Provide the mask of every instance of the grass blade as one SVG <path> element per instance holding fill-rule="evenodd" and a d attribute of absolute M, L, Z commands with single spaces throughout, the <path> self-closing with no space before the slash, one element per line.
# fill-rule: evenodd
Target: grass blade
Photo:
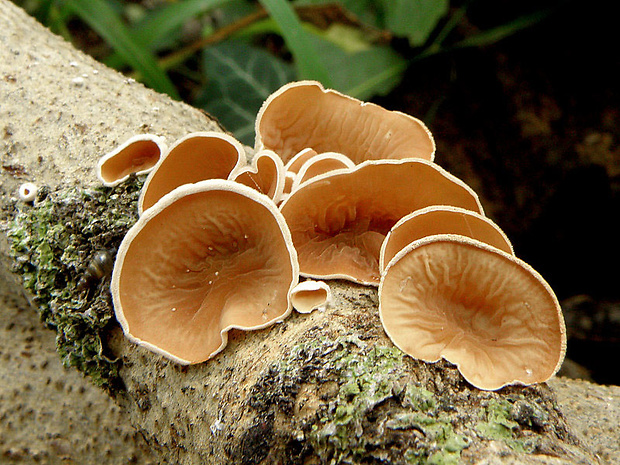
<path fill-rule="evenodd" d="M 182 2 L 171 3 L 147 15 L 145 19 L 137 24 L 132 28 L 131 32 L 142 44 L 150 49 L 160 40 L 165 37 L 171 32 L 179 28 L 190 19 L 198 15 L 222 6 L 232 0 L 186 0 Z"/>
<path fill-rule="evenodd" d="M 105 0 L 66 0 L 66 5 L 84 21 L 90 25 L 102 38 L 122 56 L 124 60 L 140 73 L 145 83 L 152 88 L 160 92 L 165 93 L 179 100 L 178 92 L 166 74 L 161 68 L 150 51 L 138 44 L 121 19 Z"/>
<path fill-rule="evenodd" d="M 551 10 L 542 10 L 531 14 L 520 17 L 510 22 L 468 37 L 453 45 L 450 49 L 473 47 L 480 47 L 492 44 L 497 42 L 524 29 L 528 28 L 540 22 L 546 18 L 551 14 Z"/>
<path fill-rule="evenodd" d="M 327 87 L 332 87 L 330 77 L 327 70 L 313 46 L 299 19 L 296 15 L 291 5 L 285 0 L 261 0 L 259 1 L 278 25 L 280 31 L 295 60 L 299 75 L 303 79 L 312 79 L 320 81 Z"/>

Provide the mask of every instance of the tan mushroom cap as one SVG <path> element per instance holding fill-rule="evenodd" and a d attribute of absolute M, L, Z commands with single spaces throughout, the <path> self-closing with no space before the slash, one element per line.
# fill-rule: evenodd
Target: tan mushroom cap
<path fill-rule="evenodd" d="M 456 207 L 443 205 L 441 206 L 432 206 L 412 212 L 399 220 L 391 229 L 381 247 L 379 265 L 382 272 L 387 263 L 401 250 L 410 243 L 426 236 L 441 234 L 454 234 L 466 236 L 484 242 L 514 256 L 513 248 L 505 233 L 490 219 L 475 212 Z"/>
<path fill-rule="evenodd" d="M 339 169 L 351 169 L 355 167 L 355 164 L 345 155 L 333 152 L 325 152 L 327 153 L 318 154 L 306 161 L 302 166 L 297 174 L 292 186 L 291 190 L 295 190 L 304 182 L 314 177 Z"/>
<path fill-rule="evenodd" d="M 330 304 L 332 299 L 331 290 L 328 284 L 323 281 L 307 280 L 299 283 L 291 292 L 291 299 L 293 307 L 300 313 L 306 314 L 318 309 L 324 309 Z"/>
<path fill-rule="evenodd" d="M 495 390 L 510 384 L 530 385 L 548 380 L 559 368 L 565 355 L 566 339 L 564 321 L 558 301 L 550 287 L 538 273 L 520 259 L 474 239 L 456 235 L 436 235 L 421 239 L 409 245 L 395 256 L 387 266 L 379 287 L 380 316 L 386 332 L 396 346 L 412 357 L 433 363 L 442 358 L 456 365 L 466 380 L 480 389 Z"/>
<path fill-rule="evenodd" d="M 213 357 L 226 346 L 230 329 L 256 330 L 283 320 L 292 311 L 289 294 L 298 281 L 298 264 L 288 229 L 282 216 L 270 199 L 250 188 L 231 181 L 209 180 L 182 186 L 167 195 L 145 212 L 124 238 L 119 249 L 112 277 L 111 288 L 115 312 L 124 332 L 130 340 L 182 364 L 198 363 Z"/>
<path fill-rule="evenodd" d="M 420 158 L 433 161 L 436 145 L 429 130 L 420 120 L 401 112 L 389 111 L 375 104 L 363 102 L 335 91 L 324 89 L 320 83 L 313 81 L 301 81 L 285 85 L 269 97 L 259 111 L 256 121 L 256 149 L 271 149 L 281 156 L 285 163 L 301 150 L 311 148 L 320 153 L 333 151 L 346 155 L 356 164 L 373 159 L 391 159 Z"/>
<path fill-rule="evenodd" d="M 378 259 L 382 243 L 391 227 L 402 217 L 416 210 L 432 205 L 452 205 L 482 213 L 482 208 L 476 194 L 464 183 L 435 164 L 424 160 L 410 159 L 406 160 L 386 160 L 365 162 L 350 170 L 338 170 L 310 179 L 291 194 L 280 207 L 290 229 L 300 262 L 300 272 L 305 276 L 324 279 L 335 278 L 347 279 L 364 284 L 378 285 L 380 276 Z"/>
<path fill-rule="evenodd" d="M 310 148 L 305 148 L 292 157 L 285 165 L 285 170 L 292 173 L 297 174 L 305 162 L 306 163 L 310 159 L 318 154 L 316 151 Z"/>
<path fill-rule="evenodd" d="M 268 150 L 263 150 L 254 155 L 251 166 L 241 166 L 233 170 L 230 174 L 228 179 L 242 184 L 255 189 L 259 192 L 268 196 L 277 204 L 280 200 L 284 191 L 285 177 L 284 164 L 279 156 L 273 152 Z"/>
<path fill-rule="evenodd" d="M 152 134 L 141 134 L 132 137 L 111 152 L 101 157 L 97 165 L 97 176 L 105 186 L 115 186 L 126 180 L 132 174 L 145 174 L 151 170 L 157 163 L 162 155 L 166 150 L 166 145 L 163 138 Z"/>
<path fill-rule="evenodd" d="M 226 134 L 214 132 L 199 132 L 190 134 L 178 140 L 165 154 L 149 175 L 143 187 L 138 203 L 139 214 L 152 206 L 167 193 L 182 185 L 210 179 L 227 179 L 232 170 L 246 164 L 245 152 L 241 144 L 232 137 Z"/>

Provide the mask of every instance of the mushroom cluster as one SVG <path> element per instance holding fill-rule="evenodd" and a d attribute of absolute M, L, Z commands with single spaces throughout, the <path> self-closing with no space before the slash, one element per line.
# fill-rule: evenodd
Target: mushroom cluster
<path fill-rule="evenodd" d="M 554 293 L 538 273 L 514 255 L 512 245 L 502 230 L 485 215 L 478 197 L 469 186 L 434 163 L 435 144 L 431 133 L 420 120 L 325 89 L 315 81 L 302 81 L 286 85 L 267 99 L 257 115 L 255 153 L 250 158 L 240 143 L 227 135 L 206 132 L 187 135 L 169 148 L 157 137 L 136 137 L 102 159 L 98 174 L 107 185 L 116 184 L 131 172 L 151 170 L 145 182 L 138 206 L 141 216 L 120 245 L 111 285 L 115 313 L 128 338 L 181 363 L 201 363 L 224 349 L 229 329 L 254 330 L 284 320 L 294 306 L 301 314 L 328 306 L 332 297 L 325 280 L 339 278 L 379 288 L 379 314 L 387 336 L 406 354 L 431 363 L 443 359 L 455 364 L 466 380 L 480 389 L 495 390 L 510 384 L 528 385 L 548 380 L 560 367 L 565 353 L 566 339 L 562 313 Z M 300 275 L 309 279 L 298 284 Z"/>

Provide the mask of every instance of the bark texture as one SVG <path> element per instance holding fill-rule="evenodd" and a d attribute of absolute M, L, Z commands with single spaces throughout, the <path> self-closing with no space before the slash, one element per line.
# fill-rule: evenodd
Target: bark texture
<path fill-rule="evenodd" d="M 376 290 L 343 282 L 333 282 L 334 302 L 326 311 L 293 316 L 280 325 L 253 333 L 232 332 L 228 348 L 209 363 L 188 367 L 178 366 L 127 342 L 116 325 L 107 329 L 106 350 L 119 358 L 121 384 L 111 392 L 126 415 L 157 453 L 157 461 L 182 464 L 337 463 L 439 463 L 590 464 L 599 462 L 586 445 L 575 436 L 559 409 L 554 392 L 546 385 L 484 393 L 468 385 L 454 368 L 444 363 L 429 365 L 402 356 L 386 337 L 378 319 Z M 3 216 L 10 219 L 16 208 L 15 194 L 20 182 L 31 181 L 58 193 L 70 188 L 85 189 L 95 185 L 94 167 L 98 158 L 137 132 L 151 132 L 164 136 L 169 142 L 191 131 L 218 129 L 217 124 L 197 110 L 157 94 L 93 61 L 42 28 L 7 0 L 0 0 L 0 146 Z M 4 235 L 0 252 L 4 269 L 12 267 Z M 20 298 L 22 287 L 14 284 L 4 294 Z"/>

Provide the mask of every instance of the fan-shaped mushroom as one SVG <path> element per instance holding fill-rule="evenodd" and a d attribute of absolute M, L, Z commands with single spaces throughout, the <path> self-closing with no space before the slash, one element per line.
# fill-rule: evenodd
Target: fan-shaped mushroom
<path fill-rule="evenodd" d="M 466 236 L 484 242 L 512 255 L 514 254 L 511 243 L 503 231 L 493 222 L 488 218 L 470 210 L 449 206 L 431 206 L 414 212 L 400 219 L 391 229 L 381 247 L 379 263 L 381 272 L 390 260 L 409 243 L 427 236 L 441 234 L 454 234 Z"/>
<path fill-rule="evenodd" d="M 143 214 L 121 243 L 112 276 L 111 289 L 116 316 L 128 338 L 145 347 L 183 364 L 197 363 L 211 358 L 226 346 L 228 331 L 234 328 L 245 330 L 259 329 L 283 320 L 291 311 L 290 292 L 298 281 L 298 263 L 288 229 L 282 216 L 270 199 L 250 188 L 231 181 L 209 180 L 181 186 L 165 196 Z"/>
<path fill-rule="evenodd" d="M 518 258 L 474 239 L 456 235 L 436 235 L 417 240 L 398 253 L 387 266 L 379 288 L 380 314 L 386 333 L 399 348 L 412 357 L 433 363 L 443 358 L 456 365 L 466 380 L 480 389 L 495 390 L 510 384 L 528 385 L 548 380 L 560 367 L 565 353 L 566 339 L 564 322 L 558 301 L 550 287 L 536 271 Z"/>
<path fill-rule="evenodd" d="M 140 213 L 154 205 L 160 198 L 180 185 L 211 179 L 227 179 L 232 170 L 246 164 L 245 152 L 241 144 L 232 137 L 222 133 L 212 132 L 199 132 L 190 134 L 178 140 L 164 155 L 147 178 L 142 190 L 138 203 L 138 209 Z"/>
<path fill-rule="evenodd" d="M 141 134 L 132 137 L 111 152 L 101 157 L 97 165 L 97 177 L 107 186 L 114 186 L 124 181 L 132 174 L 146 174 L 156 165 L 162 155 L 166 150 L 166 145 L 163 138 L 150 134 Z"/>
<path fill-rule="evenodd" d="M 283 194 L 285 179 L 284 164 L 278 155 L 271 151 L 267 150 L 263 150 L 254 155 L 251 166 L 241 166 L 233 170 L 230 174 L 228 179 L 245 185 L 255 189 L 271 198 L 275 203 L 279 202 Z"/>
<path fill-rule="evenodd" d="M 399 219 L 415 210 L 437 204 L 453 205 L 481 213 L 482 209 L 477 196 L 468 186 L 433 163 L 423 160 L 410 159 L 406 160 L 386 160 L 365 162 L 349 170 L 339 170 L 315 177 L 303 184 L 286 199 L 280 207 L 290 229 L 299 258 L 301 273 L 306 276 L 321 278 L 344 278 L 364 284 L 379 285 L 379 251 L 386 234 Z"/>
<path fill-rule="evenodd" d="M 430 132 L 420 120 L 406 114 L 387 110 L 375 104 L 363 102 L 335 91 L 324 89 L 320 83 L 312 81 L 301 81 L 285 85 L 269 97 L 259 111 L 256 121 L 256 150 L 269 149 L 281 156 L 285 163 L 301 150 L 311 148 L 320 153 L 333 151 L 346 155 L 357 164 L 366 160 L 420 158 L 433 161 L 435 144 Z"/>

